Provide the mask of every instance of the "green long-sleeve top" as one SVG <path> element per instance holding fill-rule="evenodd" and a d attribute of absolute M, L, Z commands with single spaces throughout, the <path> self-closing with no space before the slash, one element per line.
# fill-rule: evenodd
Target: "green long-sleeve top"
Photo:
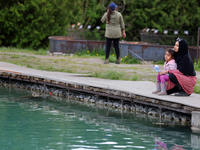
<path fill-rule="evenodd" d="M 107 12 L 105 13 L 101 19 L 102 23 L 106 23 L 106 28 L 105 37 L 110 38 L 118 38 L 122 37 L 122 30 L 126 29 L 125 28 L 124 21 L 122 16 L 120 12 L 116 11 L 112 11 L 114 12 L 110 15 L 110 22 L 108 25 L 107 18 Z"/>

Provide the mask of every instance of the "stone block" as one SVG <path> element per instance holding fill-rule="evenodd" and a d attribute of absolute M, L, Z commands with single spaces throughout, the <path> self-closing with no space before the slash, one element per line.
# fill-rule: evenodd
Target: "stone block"
<path fill-rule="evenodd" d="M 74 85 L 70 83 L 68 83 L 68 87 L 74 87 Z"/>
<path fill-rule="evenodd" d="M 69 87 L 69 83 L 65 83 L 65 86 L 68 87 Z"/>
<path fill-rule="evenodd" d="M 173 103 L 166 102 L 162 102 L 161 100 L 161 104 L 167 106 L 171 106 L 172 104 Z"/>
<path fill-rule="evenodd" d="M 35 78 L 33 79 L 38 81 L 40 79 L 36 77 L 33 77 Z"/>
<path fill-rule="evenodd" d="M 121 93 L 121 96 L 124 97 L 127 95 L 125 93 Z"/>
<path fill-rule="evenodd" d="M 160 102 L 158 100 L 154 99 L 152 99 L 152 103 L 154 103 L 158 104 Z"/>
<path fill-rule="evenodd" d="M 137 96 L 135 94 L 131 94 L 131 98 L 135 98 Z"/>
<path fill-rule="evenodd" d="M 182 108 L 182 105 L 181 104 L 177 104 L 175 103 L 170 106 L 177 108 Z"/>
<path fill-rule="evenodd" d="M 151 98 L 146 98 L 145 101 L 147 102 L 151 102 Z"/>
<path fill-rule="evenodd" d="M 127 94 L 127 97 L 131 98 L 132 94 Z"/>
<path fill-rule="evenodd" d="M 90 90 L 88 91 L 92 90 L 92 88 L 88 86 L 83 86 L 84 91 L 85 90 Z"/>
<path fill-rule="evenodd" d="M 111 94 L 111 91 L 110 90 L 106 90 L 105 94 L 106 93 Z"/>
<path fill-rule="evenodd" d="M 106 89 L 101 89 L 101 92 L 106 93 Z"/>
<path fill-rule="evenodd" d="M 74 88 L 79 88 L 79 85 L 78 84 L 74 84 Z"/>
<path fill-rule="evenodd" d="M 139 100 L 140 98 L 141 97 L 137 95 L 136 94 L 135 99 Z"/>
<path fill-rule="evenodd" d="M 196 133 L 200 133 L 200 112 L 198 111 L 192 111 L 192 115 L 191 124 L 192 128 L 191 126 L 192 131 Z"/>
<path fill-rule="evenodd" d="M 187 106 L 183 106 L 183 109 L 191 111 L 195 111 L 197 109 Z"/>
<path fill-rule="evenodd" d="M 98 88 L 93 88 L 93 91 L 98 92 L 100 92 L 102 90 Z"/>
<path fill-rule="evenodd" d="M 44 79 L 44 82 L 50 83 L 51 80 L 47 79 Z"/>
<path fill-rule="evenodd" d="M 140 95 L 140 100 L 143 100 L 145 98 L 141 96 Z"/>
<path fill-rule="evenodd" d="M 14 77 L 18 76 L 15 74 L 10 75 L 13 77 Z"/>
<path fill-rule="evenodd" d="M 63 82 L 59 82 L 59 85 L 65 86 L 65 83 Z"/>

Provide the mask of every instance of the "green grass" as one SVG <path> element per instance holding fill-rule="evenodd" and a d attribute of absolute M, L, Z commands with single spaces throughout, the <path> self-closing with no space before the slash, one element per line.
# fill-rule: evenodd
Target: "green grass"
<path fill-rule="evenodd" d="M 194 93 L 200 94 L 200 81 L 197 81 L 197 82 L 194 88 Z"/>
<path fill-rule="evenodd" d="M 24 53 L 28 53 L 38 55 L 47 55 L 47 51 L 49 50 L 45 49 L 41 49 L 37 50 L 29 49 L 25 49 L 10 47 L 0 47 L 0 52 L 9 52 Z"/>
<path fill-rule="evenodd" d="M 84 57 L 97 56 L 105 56 L 105 53 L 103 49 L 96 50 L 94 49 L 93 51 L 89 51 L 88 49 L 84 50 L 83 50 L 79 52 L 75 53 L 75 56 Z"/>
<path fill-rule="evenodd" d="M 101 57 L 101 59 L 105 60 L 105 51 L 102 49 L 98 49 L 100 50 L 94 50 L 91 52 L 88 50 L 83 50 L 79 52 L 75 53 L 75 57 L 78 57 L 76 56 L 84 58 L 93 57 Z M 121 62 L 119 63 L 126 64 L 140 64 L 140 61 L 135 58 L 132 58 L 128 56 L 127 58 L 126 56 L 123 58 L 121 58 Z M 109 62 L 111 63 L 115 63 L 116 61 L 116 54 L 114 53 L 110 53 L 109 58 Z"/>
<path fill-rule="evenodd" d="M 129 57 L 126 56 L 122 58 L 121 59 L 121 63 L 124 64 L 140 64 L 140 61 L 135 58 L 128 56 Z"/>
<path fill-rule="evenodd" d="M 137 81 L 138 79 L 138 75 L 133 75 L 131 79 L 133 81 Z"/>
<path fill-rule="evenodd" d="M 107 79 L 116 80 L 125 80 L 134 81 L 138 81 L 139 77 L 138 75 L 132 75 L 131 78 L 129 74 L 128 76 L 125 72 L 121 72 L 113 70 L 105 70 L 103 71 L 97 71 L 92 73 L 93 78 L 94 77 Z"/>
<path fill-rule="evenodd" d="M 200 71 L 200 60 L 198 60 L 198 64 L 196 64 L 196 60 L 195 59 L 194 68 L 196 71 Z"/>
<path fill-rule="evenodd" d="M 15 55 L 14 55 L 9 58 L 15 59 L 19 58 L 19 56 Z"/>
<path fill-rule="evenodd" d="M 41 70 L 51 71 L 55 71 L 71 73 L 85 73 L 92 74 L 93 77 L 108 79 L 117 80 L 125 80 L 134 81 L 143 80 L 152 81 L 156 80 L 154 76 L 147 76 L 149 77 L 139 75 L 135 70 L 140 70 L 145 72 L 150 71 L 152 70 L 150 69 L 143 69 L 139 67 L 130 67 L 132 66 L 127 67 L 115 66 L 115 68 L 111 67 L 110 65 L 98 64 L 96 63 L 90 64 L 86 61 L 82 63 L 79 63 L 72 60 L 75 58 L 91 58 L 91 57 L 105 60 L 105 54 L 103 50 L 99 51 L 98 53 L 94 52 L 93 53 L 83 52 L 82 55 L 74 55 L 73 58 L 72 58 L 68 56 L 63 56 L 67 58 L 55 59 L 46 59 L 44 60 L 40 58 L 38 58 L 34 56 L 27 56 L 28 54 L 29 53 L 37 55 L 43 54 L 46 55 L 46 50 L 42 50 L 36 51 L 27 49 L 7 48 L 0 47 L 0 52 L 4 52 L 6 53 L 1 53 L 0 61 L 2 61 L 18 65 Z M 121 63 L 140 63 L 133 59 L 135 58 L 132 58 L 126 57 L 122 58 Z M 200 94 L 200 81 L 196 81 L 198 82 L 194 88 L 194 93 Z M 116 61 L 116 56 L 115 54 L 111 54 L 109 58 L 109 61 L 115 63 Z M 194 63 L 194 67 L 196 71 L 200 71 L 200 59 L 198 64 Z M 22 55 L 14 54 L 9 54 L 5 52 L 13 52 L 26 53 Z M 132 72 L 128 71 L 129 72 L 122 71 L 120 70 L 124 69 L 128 70 L 133 69 Z M 157 64 L 162 64 L 163 66 L 164 62 L 162 61 L 158 61 Z M 71 65 L 65 65 L 69 63 Z"/>
<path fill-rule="evenodd" d="M 108 79 L 117 80 L 121 80 L 123 78 L 124 74 L 125 73 L 114 71 L 116 70 L 106 70 L 108 71 L 97 72 L 93 73 L 93 77 L 101 78 Z"/>
<path fill-rule="evenodd" d="M 115 63 L 116 61 L 116 57 L 113 53 L 113 55 L 110 55 L 109 58 L 109 62 L 111 63 Z"/>
<path fill-rule="evenodd" d="M 133 67 L 122 67 L 125 69 L 129 69 L 138 70 L 143 68 Z"/>

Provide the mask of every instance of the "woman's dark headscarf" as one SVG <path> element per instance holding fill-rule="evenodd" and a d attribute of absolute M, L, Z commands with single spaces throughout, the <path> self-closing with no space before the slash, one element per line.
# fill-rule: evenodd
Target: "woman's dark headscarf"
<path fill-rule="evenodd" d="M 181 39 L 178 38 L 177 40 L 179 43 L 179 47 L 178 52 L 175 53 L 175 60 L 177 64 L 177 69 L 184 74 L 188 76 L 196 76 L 196 72 L 194 71 L 194 67 L 193 62 L 190 56 L 188 49 L 188 45 L 186 41 L 187 40 Z"/>

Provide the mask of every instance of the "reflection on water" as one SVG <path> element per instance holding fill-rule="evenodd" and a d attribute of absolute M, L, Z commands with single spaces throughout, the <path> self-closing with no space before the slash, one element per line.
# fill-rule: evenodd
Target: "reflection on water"
<path fill-rule="evenodd" d="M 95 105 L 82 103 L 83 102 L 65 100 L 65 102 L 59 102 L 52 99 L 34 98 L 29 96 L 29 93 L 16 91 L 9 91 L 5 89 L 0 89 L 0 145 L 1 149 L 79 149 L 147 149 L 151 150 L 162 149 L 179 150 L 200 149 L 200 144 L 199 135 L 192 133 L 189 127 L 173 126 L 156 126 L 152 125 L 152 122 L 159 121 L 158 118 L 151 118 L 143 114 L 131 113 L 127 113 L 101 107 L 96 107 Z"/>

